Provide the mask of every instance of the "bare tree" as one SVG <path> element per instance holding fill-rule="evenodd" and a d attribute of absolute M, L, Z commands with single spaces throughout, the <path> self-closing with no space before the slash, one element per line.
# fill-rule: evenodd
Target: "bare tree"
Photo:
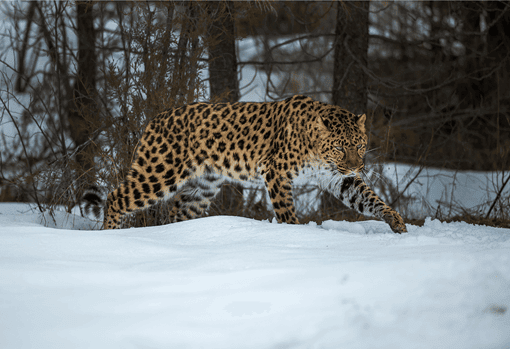
<path fill-rule="evenodd" d="M 73 90 L 73 99 L 69 106 L 68 111 L 69 130 L 71 138 L 74 142 L 78 150 L 76 154 L 76 161 L 80 169 L 79 176 L 93 168 L 93 148 L 90 142 L 88 142 L 92 132 L 92 125 L 96 124 L 99 117 L 98 109 L 96 103 L 96 76 L 97 72 L 96 49 L 96 32 L 94 26 L 93 1 L 76 1 L 76 10 L 77 26 L 76 31 L 78 42 L 77 70 Z M 93 176 L 85 176 L 89 178 L 88 183 Z"/>
<path fill-rule="evenodd" d="M 354 113 L 360 114 L 366 112 L 367 100 L 367 76 L 363 69 L 367 66 L 368 42 L 368 27 L 369 1 L 349 1 L 347 2 L 338 3 L 335 36 L 335 51 L 333 77 L 333 91 L 332 100 L 333 104 L 341 106 Z"/>
<path fill-rule="evenodd" d="M 95 37 L 93 2 L 76 2 L 74 9 L 68 3 L 62 2 L 51 3 L 34 1 L 29 3 L 5 5 L 4 10 L 12 21 L 11 31 L 8 38 L 17 56 L 17 67 L 11 67 L 16 77 L 16 90 L 19 94 L 8 94 L 12 123 L 21 131 L 10 143 L 9 150 L 16 152 L 16 144 L 24 144 L 24 157 L 31 158 L 27 171 L 31 182 L 35 182 L 33 195 L 55 196 L 62 198 L 63 194 L 59 191 L 69 187 L 74 180 L 82 177 L 83 173 L 91 169 L 91 163 L 88 145 L 91 127 L 85 119 L 92 114 L 97 119 L 97 110 L 95 98 L 96 72 Z M 4 80 L 3 85 L 5 93 L 9 91 L 9 81 Z M 66 181 L 56 181 L 55 176 L 62 176 Z M 14 114 L 21 114 L 22 118 L 17 118 Z M 48 164 L 54 169 L 52 173 Z"/>
<path fill-rule="evenodd" d="M 208 9 L 213 19 L 209 32 L 209 82 L 211 99 L 214 100 L 233 103 L 238 101 L 240 97 L 237 67 L 236 42 L 235 44 L 236 37 L 233 10 L 233 5 L 226 1 L 222 2 L 218 1 L 212 1 L 207 3 Z"/>
<path fill-rule="evenodd" d="M 208 33 L 209 73 L 210 99 L 216 102 L 228 102 L 233 103 L 238 101 L 240 96 L 237 67 L 236 42 L 235 24 L 234 23 L 233 5 L 226 1 L 212 1 L 207 3 L 207 8 L 212 18 L 212 22 Z M 217 210 L 223 212 L 236 210 L 243 205 L 243 188 L 242 184 L 228 184 L 223 186 L 213 203 L 213 208 L 218 206 Z"/>
<path fill-rule="evenodd" d="M 369 23 L 368 19 L 369 9 L 369 2 L 361 1 L 350 1 L 348 2 L 337 2 L 337 11 L 334 46 L 333 80 L 332 93 L 332 103 L 340 106 L 356 114 L 362 114 L 366 113 L 367 101 L 367 76 L 364 70 L 367 66 L 368 44 L 368 31 Z M 346 213 L 349 213 L 341 201 L 328 192 L 321 192 L 321 212 L 335 212 L 341 207 L 345 208 Z"/>

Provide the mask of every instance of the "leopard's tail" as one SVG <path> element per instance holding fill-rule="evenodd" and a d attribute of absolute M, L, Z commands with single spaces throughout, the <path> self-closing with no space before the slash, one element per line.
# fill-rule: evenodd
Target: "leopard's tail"
<path fill-rule="evenodd" d="M 92 186 L 85 190 L 83 195 L 80 201 L 80 207 L 82 216 L 90 218 L 95 220 L 102 221 L 104 217 L 104 210 L 108 193 L 107 193 L 106 189 L 96 186 Z"/>

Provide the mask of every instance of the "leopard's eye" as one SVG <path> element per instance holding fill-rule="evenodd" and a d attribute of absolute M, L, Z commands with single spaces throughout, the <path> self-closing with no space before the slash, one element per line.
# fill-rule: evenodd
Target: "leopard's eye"
<path fill-rule="evenodd" d="M 365 147 L 365 145 L 361 144 L 356 147 L 359 149 L 361 149 Z"/>
<path fill-rule="evenodd" d="M 335 149 L 341 152 L 344 152 L 344 148 L 339 146 L 336 146 Z"/>

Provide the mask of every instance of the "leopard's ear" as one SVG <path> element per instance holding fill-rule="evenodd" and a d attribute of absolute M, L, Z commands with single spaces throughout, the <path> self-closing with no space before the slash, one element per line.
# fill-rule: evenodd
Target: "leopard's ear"
<path fill-rule="evenodd" d="M 366 114 L 362 114 L 357 116 L 356 121 L 357 125 L 361 131 L 361 132 L 365 132 L 366 131 L 365 128 Z"/>

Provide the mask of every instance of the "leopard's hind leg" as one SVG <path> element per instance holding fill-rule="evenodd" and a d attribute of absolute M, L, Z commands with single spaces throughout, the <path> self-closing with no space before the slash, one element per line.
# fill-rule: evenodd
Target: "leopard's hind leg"
<path fill-rule="evenodd" d="M 202 217 L 204 216 L 211 203 L 212 198 L 219 192 L 223 179 L 221 176 L 212 173 L 202 177 L 195 178 L 186 182 L 181 189 L 177 192 L 172 201 L 173 205 L 172 209 L 170 213 L 171 218 L 170 222 L 177 222 Z"/>
<path fill-rule="evenodd" d="M 194 177 L 195 168 L 186 167 L 182 172 L 181 176 L 177 176 L 172 168 L 162 174 L 161 178 L 139 174 L 135 165 L 124 183 L 118 188 L 108 195 L 107 206 L 104 223 L 104 229 L 116 229 L 121 227 L 122 219 L 126 215 L 153 205 L 163 198 L 172 200 L 173 206 L 169 214 L 170 222 L 182 221 L 203 216 L 210 205 L 212 198 L 218 193 L 223 177 L 207 169 L 202 177 Z"/>
<path fill-rule="evenodd" d="M 175 175 L 168 174 L 168 179 L 158 178 L 155 176 L 149 176 L 139 173 L 136 169 L 132 169 L 127 177 L 126 181 L 108 195 L 104 219 L 103 229 L 117 229 L 121 227 L 122 221 L 124 216 L 146 208 L 154 204 L 165 197 L 173 197 L 180 186 L 176 183 L 183 181 L 178 181 Z"/>

